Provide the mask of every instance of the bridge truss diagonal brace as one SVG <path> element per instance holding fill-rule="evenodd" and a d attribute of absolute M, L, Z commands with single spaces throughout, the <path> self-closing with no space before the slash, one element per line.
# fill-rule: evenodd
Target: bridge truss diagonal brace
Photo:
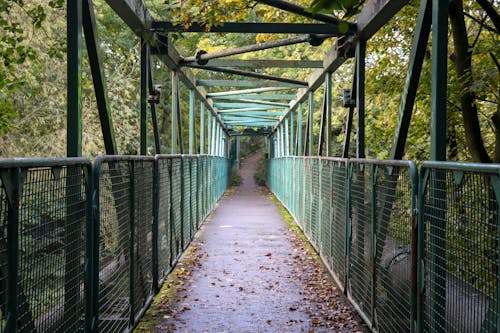
<path fill-rule="evenodd" d="M 151 48 L 151 54 L 159 56 L 159 59 L 172 71 L 177 71 L 179 74 L 179 79 L 185 84 L 188 89 L 193 89 L 197 98 L 204 102 L 209 111 L 216 119 L 226 133 L 228 133 L 228 130 L 217 114 L 214 108 L 211 100 L 206 98 L 206 90 L 202 87 L 198 87 L 192 71 L 187 68 L 179 68 L 178 64 L 180 61 L 181 57 L 168 38 L 155 33 L 154 36 L 157 46 L 161 48 L 161 55 L 156 48 Z M 151 31 L 153 17 L 142 0 L 106 0 L 107 3 L 138 37 L 143 37 L 144 32 Z"/>
<path fill-rule="evenodd" d="M 325 79 L 327 72 L 334 72 L 348 59 L 352 57 L 350 50 L 353 50 L 359 40 L 366 40 L 371 37 L 385 24 L 408 3 L 407 1 L 395 0 L 368 0 L 361 12 L 356 18 L 357 26 L 357 32 L 353 37 L 348 37 L 342 45 L 334 45 L 325 56 L 323 63 L 323 68 L 319 69 L 312 73 L 308 81 L 308 87 L 298 90 L 297 97 L 290 105 L 289 112 L 295 111 L 300 103 L 305 102 L 308 98 L 308 93 L 315 90 L 321 86 Z M 276 129 L 284 120 L 285 115 L 273 130 L 273 134 Z"/>

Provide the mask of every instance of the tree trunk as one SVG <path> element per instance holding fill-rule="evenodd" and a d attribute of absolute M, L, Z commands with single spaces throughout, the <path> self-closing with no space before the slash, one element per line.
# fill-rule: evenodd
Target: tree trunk
<path fill-rule="evenodd" d="M 472 53 L 469 45 L 463 10 L 463 0 L 451 0 L 450 5 L 449 18 L 450 18 L 454 49 L 454 64 L 460 84 L 460 101 L 465 130 L 466 142 L 474 161 L 486 163 L 490 163 L 491 159 L 486 150 L 481 135 L 477 106 L 475 102 L 476 97 L 474 92 L 470 90 L 472 83 L 472 66 L 471 57 Z"/>

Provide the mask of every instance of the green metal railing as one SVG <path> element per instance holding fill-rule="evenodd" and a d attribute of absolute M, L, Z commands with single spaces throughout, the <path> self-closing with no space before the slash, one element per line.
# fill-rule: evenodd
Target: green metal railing
<path fill-rule="evenodd" d="M 294 217 L 322 258 L 339 285 L 372 329 L 379 332 L 497 332 L 500 327 L 500 165 L 444 162 L 424 162 L 419 177 L 415 163 L 408 161 L 388 161 L 310 157 L 285 157 L 268 160 L 268 185 Z"/>
<path fill-rule="evenodd" d="M 137 322 L 203 221 L 211 211 L 226 189 L 230 162 L 223 157 L 192 155 L 158 155 L 154 157 L 124 156 L 98 156 L 93 166 L 88 159 L 79 158 L 57 159 L 0 159 L 0 278 L 0 332 L 119 332 L 131 330 Z"/>

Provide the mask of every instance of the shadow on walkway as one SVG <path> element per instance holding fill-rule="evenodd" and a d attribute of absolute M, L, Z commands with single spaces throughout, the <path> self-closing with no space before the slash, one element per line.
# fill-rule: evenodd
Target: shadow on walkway
<path fill-rule="evenodd" d="M 202 228 L 196 238 L 144 318 L 136 331 L 141 332 L 348 332 L 366 331 L 355 321 L 351 308 L 347 306 L 314 254 L 306 247 L 302 238 L 287 225 L 276 204 L 271 201 L 268 190 L 255 184 L 254 175 L 261 154 L 253 154 L 241 162 L 242 185 L 236 187 L 221 201 L 211 217 Z"/>

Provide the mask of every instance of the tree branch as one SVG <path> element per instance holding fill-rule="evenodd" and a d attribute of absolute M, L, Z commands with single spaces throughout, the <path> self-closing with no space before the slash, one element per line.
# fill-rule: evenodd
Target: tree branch
<path fill-rule="evenodd" d="M 477 23 L 482 24 L 484 29 L 488 30 L 489 31 L 494 33 L 498 33 L 498 31 L 493 27 L 485 23 L 482 23 L 481 20 L 480 20 L 472 15 L 466 12 L 463 12 L 463 14 Z"/>
<path fill-rule="evenodd" d="M 499 31 L 500 33 L 500 15 L 495 9 L 492 4 L 487 0 L 477 0 L 477 3 L 480 5 L 490 18 L 495 27 L 498 33 Z"/>

